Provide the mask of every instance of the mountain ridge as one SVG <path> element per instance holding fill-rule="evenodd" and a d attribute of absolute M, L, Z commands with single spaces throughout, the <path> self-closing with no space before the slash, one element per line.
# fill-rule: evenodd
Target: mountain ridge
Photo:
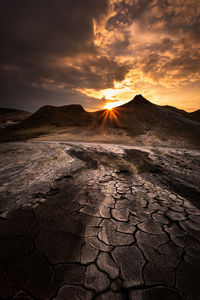
<path fill-rule="evenodd" d="M 198 121 L 191 118 L 191 114 L 170 106 L 161 106 L 154 104 L 140 95 L 136 95 L 132 100 L 120 106 L 116 107 L 111 110 L 104 109 L 96 112 L 88 112 L 79 104 L 74 104 L 57 107 L 57 106 L 46 105 L 24 120 L 19 124 L 12 126 L 8 129 L 0 132 L 0 141 L 24 139 L 36 137 L 40 135 L 47 134 L 60 130 L 60 131 L 67 130 L 71 128 L 79 128 L 80 137 L 82 132 L 89 130 L 88 139 L 92 136 L 99 134 L 105 134 L 107 132 L 119 132 L 121 129 L 125 134 L 131 138 L 148 134 L 150 133 L 157 138 L 164 141 L 171 139 L 185 140 L 195 144 L 200 144 L 200 124 Z M 197 114 L 194 118 L 198 118 L 198 110 Z"/>
<path fill-rule="evenodd" d="M 8 108 L 1 108 L 0 106 L 0 128 L 5 128 L 9 126 L 18 124 L 19 123 L 31 115 L 31 113 L 23 110 Z"/>

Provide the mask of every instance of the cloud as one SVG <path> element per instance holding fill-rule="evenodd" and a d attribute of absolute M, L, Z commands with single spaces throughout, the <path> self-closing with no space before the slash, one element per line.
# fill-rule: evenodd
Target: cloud
<path fill-rule="evenodd" d="M 57 1 L 51 0 L 32 0 L 28 1 L 24 0 L 9 0 L 3 2 L 1 8 L 1 42 L 1 57 L 12 60 L 17 57 L 23 60 L 30 57 L 53 56 L 70 56 L 85 52 L 90 53 L 95 52 L 93 41 L 93 19 L 99 20 L 107 13 L 108 7 L 108 0 L 99 0 L 95 1 L 89 0 L 82 1 L 64 0 Z"/>
<path fill-rule="evenodd" d="M 200 40 L 200 5 L 199 0 L 78 0 L 62 0 L 58 1 L 50 0 L 8 0 L 2 2 L 0 14 L 0 55 L 1 99 L 6 106 L 22 106 L 33 109 L 44 103 L 53 102 L 53 96 L 56 105 L 65 104 L 76 101 L 91 108 L 99 106 L 100 100 L 94 101 L 104 95 L 112 95 L 116 100 L 118 91 L 123 100 L 131 99 L 137 93 L 142 93 L 156 99 L 169 95 L 169 101 L 172 100 L 172 92 L 190 90 L 191 85 L 199 92 L 194 83 L 199 81 L 200 58 L 199 44 Z M 195 97 L 195 104 L 199 98 Z"/>
<path fill-rule="evenodd" d="M 35 88 L 38 90 L 46 90 L 62 93 L 64 89 L 66 93 L 66 103 L 70 89 L 83 88 L 91 88 L 100 89 L 112 87 L 115 80 L 123 80 L 128 70 L 128 66 L 117 62 L 106 54 L 101 54 L 99 49 L 94 42 L 95 38 L 94 33 L 94 22 L 99 25 L 108 13 L 109 5 L 109 0 L 75 0 L 60 0 L 62 1 L 45 0 L 41 1 L 35 0 L 25 1 L 27 0 L 8 0 L 2 4 L 0 16 L 1 23 L 0 36 L 0 75 L 4 80 L 3 92 L 4 90 L 3 101 L 9 102 L 10 90 L 16 87 L 16 97 L 18 97 L 17 93 L 21 88 L 26 87 L 26 93 L 33 93 Z M 58 92 L 60 88 L 62 91 Z"/>
<path fill-rule="evenodd" d="M 200 37 L 200 4 L 198 0 L 165 0 L 161 1 L 155 0 L 134 0 L 130 1 L 126 0 L 120 1 L 113 2 L 113 8 L 114 12 L 107 22 L 106 28 L 108 32 L 121 33 L 120 40 L 112 39 L 109 45 L 105 42 L 105 46 L 111 56 L 118 55 L 118 60 L 123 62 L 127 60 L 132 67 L 130 71 L 127 75 L 132 85 L 131 89 L 134 93 L 134 88 L 145 86 L 151 87 L 151 94 L 163 96 L 163 91 L 165 88 L 169 96 L 169 102 L 172 98 L 171 93 L 178 94 L 178 90 L 185 86 L 189 92 L 191 84 L 199 81 L 200 58 L 200 51 L 199 47 Z"/>

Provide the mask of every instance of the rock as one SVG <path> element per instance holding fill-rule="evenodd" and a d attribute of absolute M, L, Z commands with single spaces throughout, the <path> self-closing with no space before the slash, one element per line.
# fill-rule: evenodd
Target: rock
<path fill-rule="evenodd" d="M 113 248 L 113 246 L 111 246 L 107 245 L 98 239 L 99 238 L 93 237 L 89 237 L 91 238 L 87 238 L 85 239 L 86 243 L 87 244 L 94 248 L 95 249 L 106 252 L 110 252 Z"/>
<path fill-rule="evenodd" d="M 154 249 L 152 246 L 146 243 L 140 243 L 139 245 L 143 252 L 147 260 L 153 264 L 154 264 L 160 267 L 170 268 L 174 268 L 177 267 L 181 259 L 181 255 L 180 258 L 177 253 L 173 254 L 173 252 L 171 255 L 171 250 L 168 250 L 168 248 L 167 246 L 160 250 L 160 248 L 159 247 L 159 251 Z M 160 253 L 159 253 L 162 249 L 164 251 Z M 165 254 L 165 249 L 167 252 L 167 254 Z"/>
<path fill-rule="evenodd" d="M 200 277 L 200 268 L 199 264 L 193 265 L 183 261 L 180 266 L 177 272 L 177 276 L 176 287 L 184 293 L 184 294 L 189 296 L 189 299 L 199 299 L 200 291 L 199 279 Z"/>
<path fill-rule="evenodd" d="M 163 215 L 156 213 L 154 213 L 153 216 L 153 220 L 159 223 L 164 224 L 168 224 L 169 222 Z"/>
<path fill-rule="evenodd" d="M 64 232 L 56 231 L 56 229 L 49 228 L 49 230 L 41 230 L 36 240 L 36 248 L 41 252 L 45 254 L 52 263 L 53 264 L 59 263 L 74 262 L 80 262 L 81 247 L 83 243 L 83 238 L 75 234 L 68 232 Z"/>
<path fill-rule="evenodd" d="M 108 218 L 108 220 L 111 216 L 110 212 L 110 208 L 106 206 L 102 205 L 100 205 L 99 208 L 99 212 L 101 217 L 104 218 Z"/>
<path fill-rule="evenodd" d="M 105 243 L 105 244 L 114 246 L 121 245 L 129 245 L 135 241 L 134 236 L 130 234 L 127 234 L 119 232 L 112 230 L 106 229 L 108 228 L 103 227 L 100 233 L 99 234 L 99 239 Z"/>
<path fill-rule="evenodd" d="M 52 296 L 52 269 L 46 258 L 42 255 L 38 253 L 34 252 L 33 251 L 27 258 L 25 262 L 28 268 L 28 270 L 26 278 L 24 282 L 23 288 L 36 298 L 42 299 L 46 299 Z"/>
<path fill-rule="evenodd" d="M 98 270 L 95 264 L 94 264 L 87 266 L 87 270 L 85 274 L 86 277 L 85 284 L 86 287 L 93 290 L 98 293 L 99 293 L 105 290 L 109 287 L 110 281 L 107 275 L 104 273 Z"/>
<path fill-rule="evenodd" d="M 147 233 L 154 234 L 163 234 L 163 231 L 161 225 L 160 225 L 154 221 L 150 220 L 148 221 L 146 221 L 140 224 L 138 224 L 138 228 Z"/>
<path fill-rule="evenodd" d="M 86 244 L 82 247 L 81 258 L 81 263 L 83 264 L 87 264 L 94 261 L 96 258 L 99 252 L 99 251 L 88 244 Z"/>
<path fill-rule="evenodd" d="M 155 287 L 150 289 L 144 290 L 135 290 L 130 292 L 129 295 L 129 299 L 132 300 L 170 300 L 181 300 L 185 299 L 177 290 L 165 287 Z"/>
<path fill-rule="evenodd" d="M 120 293 L 114 293 L 111 291 L 109 291 L 100 295 L 95 298 L 97 300 L 125 300 L 125 296 Z"/>
<path fill-rule="evenodd" d="M 140 223 L 140 222 L 136 216 L 130 215 L 130 218 L 129 223 L 135 226 L 136 225 L 139 223 Z"/>
<path fill-rule="evenodd" d="M 112 221 L 107 219 L 103 219 L 99 226 L 100 227 L 104 227 L 110 230 L 115 230 L 117 227 L 114 222 L 112 219 Z"/>
<path fill-rule="evenodd" d="M 119 279 L 117 279 L 112 282 L 110 287 L 112 291 L 113 290 L 115 292 L 121 291 L 122 287 L 122 280 L 118 278 Z"/>
<path fill-rule="evenodd" d="M 181 258 L 183 251 L 184 250 L 180 247 L 179 247 L 172 242 L 173 241 L 168 241 L 168 242 L 164 244 L 159 246 L 158 250 L 161 254 L 162 255 L 166 256 L 166 259 L 168 256 L 169 260 L 170 261 L 173 257 L 176 262 L 177 258 L 178 260 Z"/>
<path fill-rule="evenodd" d="M 169 233 L 171 235 L 173 235 L 179 237 L 186 235 L 186 232 L 182 230 L 174 223 L 171 224 L 166 226 L 164 226 L 165 231 Z"/>
<path fill-rule="evenodd" d="M 114 208 L 115 204 L 115 201 L 113 197 L 108 195 L 106 196 L 105 197 L 103 201 L 103 205 L 111 208 Z"/>
<path fill-rule="evenodd" d="M 105 272 L 109 275 L 111 279 L 114 279 L 118 277 L 119 275 L 119 268 L 115 263 L 111 257 L 108 253 L 100 253 L 97 260 L 97 264 L 100 269 Z"/>
<path fill-rule="evenodd" d="M 190 208 L 192 209 L 187 208 L 187 212 L 192 215 L 197 216 L 199 216 L 200 214 L 200 210 L 196 208 Z"/>
<path fill-rule="evenodd" d="M 167 242 L 168 241 L 168 237 L 167 235 L 163 233 L 162 235 L 156 235 L 150 234 L 140 231 L 139 230 L 136 234 L 136 239 L 139 246 L 143 243 L 146 243 L 150 245 L 155 249 L 156 249 L 162 244 Z"/>
<path fill-rule="evenodd" d="M 12 299 L 15 300 L 33 300 L 28 294 L 23 291 L 18 292 Z"/>
<path fill-rule="evenodd" d="M 185 247 L 185 251 L 187 255 L 198 258 L 199 260 L 200 258 L 200 246 L 199 242 L 197 246 L 196 242 L 193 246 L 192 243 L 189 247 Z"/>
<path fill-rule="evenodd" d="M 98 217 L 92 217 L 92 219 L 91 217 L 87 223 L 87 227 L 93 227 L 98 226 L 102 219 Z"/>
<path fill-rule="evenodd" d="M 167 212 L 165 213 L 167 217 L 171 219 L 172 221 L 176 221 L 185 220 L 186 218 L 186 216 L 184 212 L 179 212 L 171 210 L 167 210 L 169 211 L 165 211 Z"/>
<path fill-rule="evenodd" d="M 183 220 L 185 221 L 180 221 L 179 223 L 180 225 L 183 229 L 184 230 L 188 232 L 199 231 L 200 229 L 200 224 L 197 223 L 190 220 Z"/>
<path fill-rule="evenodd" d="M 127 222 L 129 219 L 129 211 L 126 209 L 112 209 L 111 213 L 113 218 L 114 218 L 119 221 L 123 221 Z"/>
<path fill-rule="evenodd" d="M 79 210 L 80 212 L 88 215 L 94 217 L 100 217 L 100 215 L 98 211 L 98 208 L 97 207 L 85 205 L 84 207 Z"/>
<path fill-rule="evenodd" d="M 85 279 L 85 266 L 83 266 L 76 264 L 63 264 L 59 265 L 54 266 L 53 275 L 54 288 L 56 289 L 60 286 L 64 284 L 70 284 L 68 285 L 75 284 L 83 284 L 83 283 Z"/>
<path fill-rule="evenodd" d="M 78 286 L 68 285 L 64 285 L 59 289 L 57 297 L 52 300 L 64 300 L 68 299 L 79 300 L 92 300 L 93 298 L 93 293 L 90 291 L 86 290 L 83 288 Z"/>
<path fill-rule="evenodd" d="M 159 284 L 164 285 L 173 286 L 173 285 L 175 278 L 175 273 L 174 269 L 166 268 L 159 267 L 150 263 L 148 263 L 145 267 L 144 271 L 143 272 L 145 283 L 147 285 L 155 285 Z"/>
<path fill-rule="evenodd" d="M 132 233 L 133 235 L 134 231 L 135 233 L 136 227 L 129 223 L 123 222 L 119 222 L 115 220 L 113 220 L 113 222 L 116 226 L 116 230 L 123 233 Z"/>
<path fill-rule="evenodd" d="M 189 247 L 196 247 L 197 241 L 191 236 L 186 234 L 183 236 L 177 236 L 173 234 L 170 234 L 171 239 L 173 243 L 179 247 L 183 248 L 186 247 L 186 248 Z"/>
<path fill-rule="evenodd" d="M 198 223 L 196 224 L 200 224 L 200 215 L 198 216 L 190 215 L 189 217 L 192 221 Z"/>
<path fill-rule="evenodd" d="M 142 268 L 145 262 L 145 261 L 141 252 L 136 246 L 129 246 L 125 247 L 117 247 L 112 251 L 112 255 L 114 259 L 116 264 L 119 265 L 121 271 L 121 275 L 123 280 L 123 287 L 126 288 L 130 288 L 134 286 L 141 285 L 143 284 L 142 273 Z"/>
<path fill-rule="evenodd" d="M 97 236 L 100 230 L 98 227 L 86 227 L 84 234 L 84 237 L 88 238 L 87 237 Z"/>
<path fill-rule="evenodd" d="M 189 220 L 185 221 L 183 221 L 179 222 L 180 226 L 191 235 L 200 242 L 200 225 Z"/>
<path fill-rule="evenodd" d="M 125 209 L 129 207 L 130 206 L 130 202 L 126 199 L 120 199 L 122 200 L 118 200 L 115 206 L 116 209 Z"/>
<path fill-rule="evenodd" d="M 170 209 L 175 211 L 178 212 L 184 212 L 184 208 L 181 206 L 172 205 L 170 208 Z"/>

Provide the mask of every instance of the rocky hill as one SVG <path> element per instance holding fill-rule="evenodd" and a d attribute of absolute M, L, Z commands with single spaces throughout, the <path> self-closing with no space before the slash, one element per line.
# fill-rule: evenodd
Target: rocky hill
<path fill-rule="evenodd" d="M 193 113 L 189 113 L 170 106 L 160 106 L 152 103 L 146 99 L 141 95 L 136 95 L 134 99 L 125 104 L 110 110 L 103 110 L 95 112 L 86 112 L 81 105 L 70 105 L 58 107 L 52 106 L 43 106 L 36 112 L 16 126 L 12 126 L 0 131 L 0 141 L 21 140 L 28 139 L 39 136 L 51 134 L 55 132 L 71 130 L 71 128 L 80 128 L 76 132 L 76 139 L 88 130 L 86 141 L 90 141 L 92 136 L 95 141 L 95 136 L 99 134 L 103 135 L 111 132 L 120 135 L 122 132 L 131 139 L 140 136 L 144 136 L 151 135 L 152 139 L 158 139 L 163 142 L 172 140 L 190 143 L 196 146 L 200 147 L 200 124 L 197 120 L 199 115 L 200 110 Z"/>
<path fill-rule="evenodd" d="M 0 108 L 0 128 L 4 128 L 12 125 L 17 124 L 25 119 L 31 115 L 31 113 L 25 111 L 8 108 Z"/>
<path fill-rule="evenodd" d="M 39 127 L 44 126 L 83 126 L 88 125 L 92 121 L 92 117 L 90 113 L 86 112 L 81 105 L 68 105 L 59 107 L 47 105 L 42 107 L 32 115 L 21 123 L 20 126 L 32 127 L 33 126 Z"/>

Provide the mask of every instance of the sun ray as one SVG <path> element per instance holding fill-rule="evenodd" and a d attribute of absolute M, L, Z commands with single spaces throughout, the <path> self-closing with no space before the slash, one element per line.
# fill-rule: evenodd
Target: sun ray
<path fill-rule="evenodd" d="M 107 127 L 111 127 L 110 126 L 112 123 L 113 127 L 119 127 L 121 126 L 120 122 L 120 118 L 119 117 L 120 111 L 117 107 L 113 107 L 113 108 L 103 110 L 99 116 L 99 124 L 101 128 L 105 131 Z M 107 126 L 108 124 L 109 126 Z"/>

